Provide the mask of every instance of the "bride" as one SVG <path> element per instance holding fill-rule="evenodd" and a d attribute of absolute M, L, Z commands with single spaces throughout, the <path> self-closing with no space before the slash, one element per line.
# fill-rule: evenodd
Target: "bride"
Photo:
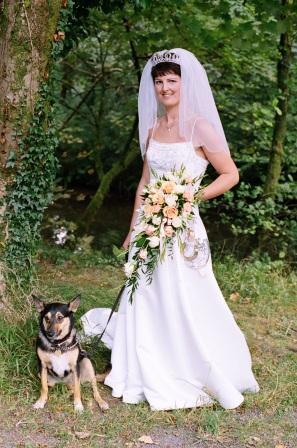
<path fill-rule="evenodd" d="M 147 284 L 145 277 L 140 271 L 138 285 L 131 305 L 129 301 L 129 286 L 123 290 L 118 312 L 113 314 L 102 340 L 112 350 L 111 359 L 112 368 L 105 380 L 105 384 L 112 388 L 112 395 L 132 404 L 146 400 L 152 410 L 162 410 L 197 407 L 218 402 L 225 409 L 237 408 L 244 401 L 243 392 L 256 393 L 260 389 L 251 369 L 251 357 L 244 335 L 238 326 L 224 298 L 213 273 L 207 234 L 197 206 L 195 210 L 195 219 L 191 223 L 192 239 L 188 241 L 189 253 L 182 252 L 176 240 L 173 247 L 173 256 L 167 257 L 155 267 L 151 284 Z M 202 200 L 209 200 L 222 194 L 239 182 L 238 171 L 231 157 L 224 132 L 204 68 L 192 53 L 179 48 L 155 53 L 148 61 L 142 73 L 138 99 L 140 145 L 144 163 L 142 174 L 137 190 L 130 229 L 123 245 L 129 252 L 130 261 L 134 252 L 133 241 L 137 231 L 138 213 L 142 203 L 142 193 L 144 186 L 159 176 L 183 165 L 191 176 L 201 178 L 210 163 L 219 175 L 214 181 L 202 189 Z M 85 333 L 89 335 L 102 332 L 109 314 L 109 309 L 97 308 L 88 312 L 82 318 Z"/>

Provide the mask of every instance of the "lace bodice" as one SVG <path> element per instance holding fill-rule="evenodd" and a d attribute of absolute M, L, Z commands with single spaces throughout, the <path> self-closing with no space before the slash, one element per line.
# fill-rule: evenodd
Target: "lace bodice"
<path fill-rule="evenodd" d="M 188 173 L 193 177 L 200 176 L 205 172 L 209 162 L 196 154 L 194 147 L 192 143 L 193 142 L 162 143 L 151 138 L 149 144 L 146 155 L 151 174 L 151 177 L 153 177 L 152 169 L 158 176 L 174 169 L 179 169 L 183 163 Z"/>

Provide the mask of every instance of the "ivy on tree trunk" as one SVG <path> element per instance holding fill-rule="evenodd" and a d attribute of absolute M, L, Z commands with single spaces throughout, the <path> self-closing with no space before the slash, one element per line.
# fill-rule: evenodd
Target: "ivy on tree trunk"
<path fill-rule="evenodd" d="M 30 263 L 44 209 L 46 205 L 55 172 L 55 166 L 53 152 L 54 139 L 49 118 L 51 106 L 46 95 L 50 61 L 64 37 L 63 29 L 57 29 L 61 7 L 67 8 L 67 1 L 55 0 L 37 0 L 25 1 L 12 0 L 4 3 L 0 15 L 0 199 L 1 203 L 0 220 L 1 263 L 0 268 L 0 295 L 4 295 L 5 285 L 4 274 L 8 268 L 13 270 L 17 265 L 21 265 L 20 278 L 24 274 Z M 39 139 L 43 134 L 44 138 L 43 150 Z M 40 186 L 44 175 L 43 187 Z M 50 135 L 51 144 L 47 141 Z M 49 169 L 50 175 L 45 176 Z"/>

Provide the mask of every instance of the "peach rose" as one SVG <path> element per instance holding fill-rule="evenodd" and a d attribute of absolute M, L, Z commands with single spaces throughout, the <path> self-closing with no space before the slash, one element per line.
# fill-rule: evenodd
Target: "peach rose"
<path fill-rule="evenodd" d="M 168 226 L 168 225 L 164 227 L 164 231 L 166 236 L 168 237 L 172 237 L 173 233 L 173 229 L 172 226 Z"/>
<path fill-rule="evenodd" d="M 162 192 L 158 192 L 154 194 L 151 197 L 152 202 L 155 204 L 163 205 L 162 204 L 164 203 L 164 194 Z"/>
<path fill-rule="evenodd" d="M 184 203 L 183 208 L 183 212 L 187 213 L 187 214 L 191 212 L 192 211 L 192 207 L 190 203 L 189 202 L 185 202 L 187 203 Z"/>
<path fill-rule="evenodd" d="M 162 183 L 162 188 L 164 192 L 168 194 L 172 193 L 175 189 L 176 185 L 176 183 L 172 181 L 166 181 Z"/>
<path fill-rule="evenodd" d="M 178 211 L 176 207 L 174 207 L 166 206 L 165 208 L 164 206 L 163 212 L 164 216 L 170 219 L 172 219 L 178 215 Z"/>
<path fill-rule="evenodd" d="M 143 208 L 143 210 L 146 216 L 152 214 L 153 210 L 152 211 L 152 206 L 149 204 L 145 204 Z"/>

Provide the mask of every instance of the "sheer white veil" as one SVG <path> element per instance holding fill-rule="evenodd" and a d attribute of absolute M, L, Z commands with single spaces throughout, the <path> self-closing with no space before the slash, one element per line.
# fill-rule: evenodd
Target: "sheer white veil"
<path fill-rule="evenodd" d="M 139 124 L 139 139 L 142 157 L 144 157 L 146 150 L 149 129 L 153 128 L 156 119 L 164 114 L 164 111 L 161 104 L 157 101 L 151 72 L 152 68 L 157 63 L 153 59 L 156 54 L 159 58 L 168 52 L 177 55 L 177 59 L 172 61 L 180 64 L 181 70 L 181 87 L 179 109 L 179 131 L 180 137 L 186 141 L 191 141 L 193 134 L 193 125 L 197 120 L 198 124 L 195 129 L 196 141 L 198 132 L 200 144 L 206 144 L 208 150 L 213 151 L 224 151 L 229 153 L 229 149 L 223 128 L 210 86 L 206 72 L 204 68 L 192 52 L 180 48 L 168 50 L 163 50 L 154 54 L 148 61 L 145 66 L 142 74 L 139 91 L 138 102 Z"/>

